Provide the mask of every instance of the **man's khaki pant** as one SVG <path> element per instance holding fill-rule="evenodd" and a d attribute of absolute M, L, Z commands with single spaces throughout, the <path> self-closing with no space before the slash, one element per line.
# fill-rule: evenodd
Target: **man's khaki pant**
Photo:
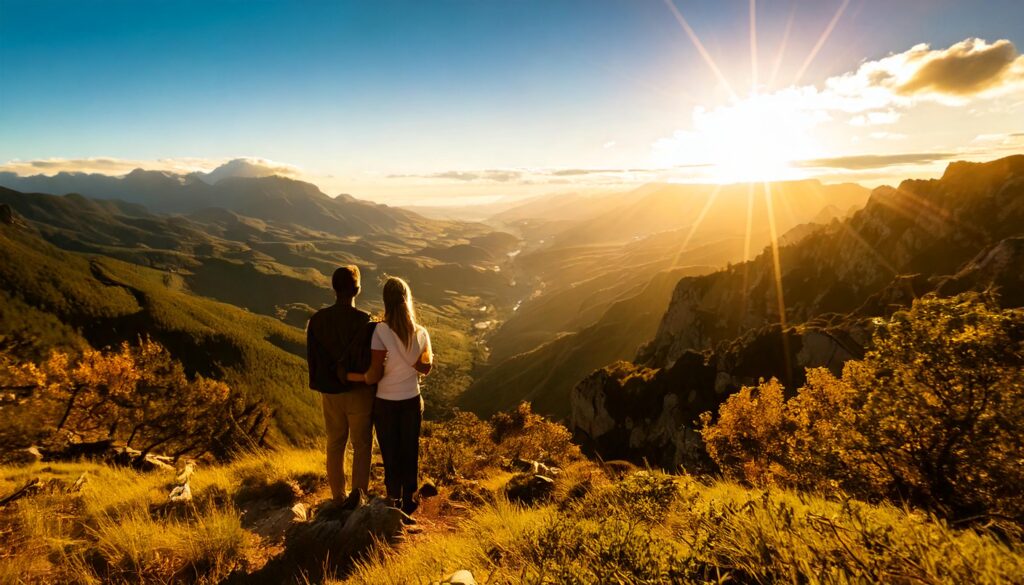
<path fill-rule="evenodd" d="M 371 459 L 372 437 L 371 417 L 376 391 L 370 387 L 364 387 L 337 394 L 322 394 L 322 401 L 327 439 L 326 452 L 327 462 L 326 466 L 328 482 L 334 499 L 339 500 L 346 497 L 345 482 L 345 465 L 344 461 L 347 444 L 350 438 L 353 447 L 352 472 L 352 487 L 364 490 L 368 489 Z"/>

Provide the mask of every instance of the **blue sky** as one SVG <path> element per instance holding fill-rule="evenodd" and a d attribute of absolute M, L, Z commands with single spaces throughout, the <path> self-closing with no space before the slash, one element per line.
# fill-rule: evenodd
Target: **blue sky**
<path fill-rule="evenodd" d="M 308 2 L 0 1 L 0 163 L 52 159 L 80 161 L 97 157 L 203 166 L 236 157 L 261 157 L 289 165 L 330 192 L 346 191 L 384 200 L 413 196 L 510 194 L 565 187 L 563 182 L 537 180 L 549 169 L 646 169 L 703 163 L 693 156 L 670 160 L 658 154 L 672 141 L 702 140 L 694 108 L 710 111 L 734 102 L 663 0 L 515 0 Z M 960 1 L 946 0 L 761 0 L 755 3 L 759 92 L 767 94 L 792 86 L 815 85 L 856 70 L 861 63 L 904 52 L 923 42 L 940 51 L 972 37 L 1024 47 L 1024 2 L 1013 0 Z M 879 153 L 947 151 L 1003 125 L 1006 131 L 1024 132 L 1020 92 L 1013 88 L 978 98 L 1005 110 L 980 120 L 964 120 L 958 136 L 929 136 L 927 120 L 911 124 L 914 112 L 931 112 L 927 118 L 964 116 L 978 104 L 928 99 L 876 108 L 881 113 L 899 110 L 905 129 L 865 134 L 861 143 L 816 121 L 813 159 Z M 750 0 L 676 1 L 675 5 L 741 100 L 751 92 Z M 518 169 L 522 180 L 444 179 L 445 173 L 496 170 Z M 793 78 L 841 8 L 836 24 L 799 81 Z M 773 85 L 767 86 L 791 15 L 790 32 Z M 601 184 L 646 179 L 608 174 Z M 885 133 L 902 137 L 903 145 L 869 137 Z"/>

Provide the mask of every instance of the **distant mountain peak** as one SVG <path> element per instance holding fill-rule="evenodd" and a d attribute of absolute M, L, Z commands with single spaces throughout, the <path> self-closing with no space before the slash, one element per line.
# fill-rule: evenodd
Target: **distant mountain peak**
<path fill-rule="evenodd" d="M 197 173 L 203 181 L 212 185 L 226 178 L 259 178 L 273 176 L 293 177 L 296 173 L 296 169 L 291 166 L 259 158 L 237 158 L 224 163 L 208 173 Z"/>

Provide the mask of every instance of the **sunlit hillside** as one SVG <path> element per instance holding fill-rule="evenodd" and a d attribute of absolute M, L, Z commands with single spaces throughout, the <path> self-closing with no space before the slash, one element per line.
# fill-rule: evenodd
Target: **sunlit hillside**
<path fill-rule="evenodd" d="M 0 0 L 0 585 L 212 585 L 767 584 L 1024 585 L 1024 26 L 1024 1 L 736 0 L 303 1 Z"/>

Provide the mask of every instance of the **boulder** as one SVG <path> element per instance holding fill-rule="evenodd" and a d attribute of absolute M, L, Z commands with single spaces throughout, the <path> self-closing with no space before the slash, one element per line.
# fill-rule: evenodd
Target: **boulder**
<path fill-rule="evenodd" d="M 550 466 L 538 461 L 521 458 L 516 458 L 509 463 L 509 467 L 520 472 L 535 475 L 543 475 L 549 477 L 555 477 L 562 472 L 558 467 Z"/>
<path fill-rule="evenodd" d="M 274 541 L 279 541 L 293 524 L 307 521 L 307 516 L 304 504 L 299 503 L 289 508 L 281 508 L 273 510 L 252 522 L 251 530 L 262 537 Z"/>
<path fill-rule="evenodd" d="M 340 504 L 329 502 L 319 507 L 311 521 L 294 523 L 286 530 L 284 561 L 311 576 L 321 575 L 325 567 L 332 570 L 347 566 L 353 559 L 365 553 L 377 542 L 394 542 L 403 531 L 403 519 L 407 517 L 398 509 L 391 506 L 383 498 L 376 498 L 365 505 L 361 505 L 354 510 L 344 509 Z"/>
<path fill-rule="evenodd" d="M 377 498 L 368 504 L 357 509 L 349 516 L 342 529 L 341 536 L 348 558 L 366 551 L 376 541 L 392 542 L 402 531 L 404 515 L 400 510 L 389 505 L 385 499 Z"/>

